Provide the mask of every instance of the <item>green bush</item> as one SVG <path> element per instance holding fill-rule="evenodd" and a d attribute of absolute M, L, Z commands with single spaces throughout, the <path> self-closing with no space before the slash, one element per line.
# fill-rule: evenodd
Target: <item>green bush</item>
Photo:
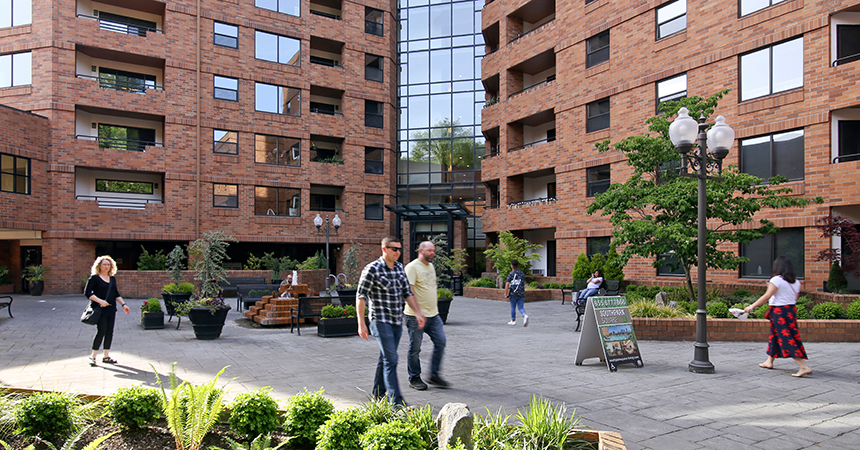
<path fill-rule="evenodd" d="M 161 291 L 171 293 L 193 293 L 195 288 L 193 284 L 189 282 L 182 282 L 178 284 L 174 283 L 166 284 Z"/>
<path fill-rule="evenodd" d="M 851 303 L 847 308 L 847 318 L 854 320 L 860 320 L 860 298 Z"/>
<path fill-rule="evenodd" d="M 659 306 L 654 301 L 641 299 L 642 300 L 635 300 L 628 303 L 629 310 L 632 317 L 659 318 L 670 318 L 683 317 L 687 316 L 686 312 L 680 310 L 669 306 Z"/>
<path fill-rule="evenodd" d="M 796 319 L 801 320 L 806 320 L 810 318 L 809 313 L 809 312 L 806 307 L 803 306 L 798 303 L 796 309 Z"/>
<path fill-rule="evenodd" d="M 831 292 L 838 293 L 843 292 L 847 287 L 847 279 L 839 262 L 834 261 L 831 266 L 827 283 L 827 290 Z"/>
<path fill-rule="evenodd" d="M 363 410 L 356 408 L 348 408 L 350 409 L 334 412 L 328 420 L 319 428 L 317 445 L 315 450 L 362 450 L 359 441 L 360 436 L 373 424 L 371 420 Z"/>
<path fill-rule="evenodd" d="M 539 284 L 537 281 L 533 281 L 528 283 L 528 287 L 532 289 L 538 289 L 540 285 Z"/>
<path fill-rule="evenodd" d="M 141 245 L 142 252 L 138 260 L 138 270 L 142 271 L 147 270 L 165 270 L 167 262 L 167 255 L 163 253 L 163 250 L 159 250 L 152 254 L 151 254 Z"/>
<path fill-rule="evenodd" d="M 161 399 L 158 390 L 140 385 L 129 388 L 120 387 L 108 402 L 106 412 L 108 417 L 115 423 L 124 428 L 135 429 L 154 424 L 161 415 Z"/>
<path fill-rule="evenodd" d="M 721 302 L 710 302 L 707 306 L 707 313 L 709 317 L 716 318 L 722 318 L 733 317 L 729 311 L 729 307 L 725 303 Z"/>
<path fill-rule="evenodd" d="M 29 437 L 38 436 L 52 442 L 59 438 L 63 438 L 69 435 L 75 428 L 73 417 L 73 410 L 79 401 L 70 395 L 62 392 L 51 392 L 35 394 L 25 398 L 19 403 L 15 415 L 20 432 Z"/>
<path fill-rule="evenodd" d="M 478 279 L 474 279 L 465 284 L 466 286 L 473 287 L 496 288 L 496 284 L 492 277 L 483 277 Z"/>
<path fill-rule="evenodd" d="M 243 436 L 249 439 L 273 432 L 278 426 L 278 404 L 269 393 L 272 388 L 263 388 L 257 390 L 240 394 L 231 404 L 230 426 L 232 431 L 238 435 Z"/>
<path fill-rule="evenodd" d="M 580 253 L 575 261 L 574 268 L 572 272 L 572 279 L 586 279 L 590 278 L 593 272 L 590 271 L 590 261 L 585 253 Z"/>
<path fill-rule="evenodd" d="M 415 427 L 409 424 L 397 421 L 393 421 L 373 426 L 363 433 L 360 438 L 360 445 L 363 450 L 424 450 L 424 443 L 420 437 Z"/>
<path fill-rule="evenodd" d="M 679 311 L 683 311 L 689 314 L 695 314 L 697 309 L 697 305 L 692 302 L 686 300 L 677 301 L 677 308 Z"/>
<path fill-rule="evenodd" d="M 420 438 L 424 441 L 425 448 L 430 449 L 435 449 L 439 447 L 438 442 L 438 430 L 431 405 L 424 405 L 424 407 L 404 409 L 401 418 L 402 421 L 412 424 L 416 429 Z"/>
<path fill-rule="evenodd" d="M 750 313 L 750 318 L 763 319 L 765 318 L 765 315 L 768 309 L 769 309 L 769 305 L 765 304 L 763 305 L 758 307 Z"/>
<path fill-rule="evenodd" d="M 690 302 L 689 294 L 686 288 L 682 287 L 667 287 L 663 289 L 667 294 L 667 302 L 671 302 L 673 301 L 679 304 L 679 303 L 683 301 Z"/>
<path fill-rule="evenodd" d="M 298 265 L 298 270 L 309 270 L 326 269 L 326 259 L 324 254 L 321 250 L 313 256 L 309 257 L 305 261 Z"/>
<path fill-rule="evenodd" d="M 287 434 L 295 438 L 295 442 L 298 446 L 312 448 L 316 443 L 318 430 L 330 417 L 334 411 L 333 403 L 323 396 L 324 389 L 313 392 L 304 391 L 290 398 L 284 413 L 285 418 L 284 429 Z"/>
<path fill-rule="evenodd" d="M 570 432 L 581 419 L 575 416 L 575 412 L 568 417 L 566 407 L 563 403 L 557 406 L 553 404 L 548 400 L 533 394 L 530 400 L 529 407 L 525 413 L 518 411 L 515 417 L 522 425 L 518 437 L 524 448 L 531 448 L 553 450 L 562 450 Z"/>
<path fill-rule="evenodd" d="M 248 296 L 250 298 L 261 298 L 265 296 L 269 296 L 273 294 L 273 290 L 267 289 L 254 289 L 249 291 Z"/>
<path fill-rule="evenodd" d="M 320 313 L 322 318 L 331 318 L 356 317 L 356 310 L 354 306 L 350 305 L 345 306 L 331 305 L 327 305 L 322 308 Z"/>
<path fill-rule="evenodd" d="M 0 264 L 0 285 L 10 284 L 9 283 L 9 277 L 8 272 L 9 274 L 8 267 L 4 264 Z"/>
<path fill-rule="evenodd" d="M 544 289 L 561 289 L 566 286 L 566 285 L 559 283 L 549 282 L 551 283 L 545 283 L 543 286 Z"/>
<path fill-rule="evenodd" d="M 153 297 L 148 299 L 144 303 L 141 307 L 141 312 L 162 312 L 163 310 L 159 299 Z"/>
<path fill-rule="evenodd" d="M 846 315 L 846 311 L 840 304 L 833 302 L 827 302 L 816 305 L 812 309 L 811 314 L 814 319 L 822 320 L 843 319 Z"/>
<path fill-rule="evenodd" d="M 437 299 L 444 300 L 451 300 L 455 297 L 454 296 L 453 292 L 449 289 L 445 288 L 438 288 L 437 293 Z"/>

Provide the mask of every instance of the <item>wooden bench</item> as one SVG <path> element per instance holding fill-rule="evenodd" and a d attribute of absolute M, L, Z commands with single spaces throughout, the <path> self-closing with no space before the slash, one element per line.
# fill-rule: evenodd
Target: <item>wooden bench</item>
<path fill-rule="evenodd" d="M 6 308 L 8 313 L 9 313 L 10 318 L 14 318 L 13 317 L 11 313 L 11 304 L 13 300 L 14 299 L 10 296 L 0 296 L 0 309 L 4 308 L 5 307 Z M 4 300 L 2 299 L 8 299 L 8 301 Z"/>
<path fill-rule="evenodd" d="M 256 290 L 264 290 L 268 291 L 268 295 L 272 295 L 279 290 L 279 284 L 241 284 L 236 286 L 237 290 L 237 310 L 241 312 L 248 309 L 249 306 L 253 306 L 258 301 L 262 301 L 262 296 L 249 296 L 250 292 Z"/>
<path fill-rule="evenodd" d="M 291 309 L 291 314 L 290 331 L 293 332 L 294 325 L 298 330 L 298 334 L 301 335 L 301 330 L 299 322 L 302 319 L 306 319 L 310 318 L 317 319 L 321 318 L 321 311 L 323 307 L 332 304 L 332 297 L 299 297 L 297 307 Z"/>
<path fill-rule="evenodd" d="M 264 277 L 227 277 L 225 281 L 221 281 L 219 282 L 222 289 L 222 295 L 225 297 L 233 297 L 237 295 L 237 286 L 241 284 L 249 285 L 254 284 L 262 285 L 267 283 L 267 279 Z"/>

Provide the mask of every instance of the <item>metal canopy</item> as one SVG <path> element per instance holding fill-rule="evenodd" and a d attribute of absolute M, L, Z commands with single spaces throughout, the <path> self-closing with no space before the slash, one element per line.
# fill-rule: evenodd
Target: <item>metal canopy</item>
<path fill-rule="evenodd" d="M 400 219 L 408 221 L 424 220 L 429 219 L 451 217 L 458 220 L 465 220 L 471 214 L 463 206 L 457 203 L 444 203 L 440 204 L 423 204 L 403 205 L 399 204 L 391 205 L 385 205 L 385 208 L 398 215 Z"/>

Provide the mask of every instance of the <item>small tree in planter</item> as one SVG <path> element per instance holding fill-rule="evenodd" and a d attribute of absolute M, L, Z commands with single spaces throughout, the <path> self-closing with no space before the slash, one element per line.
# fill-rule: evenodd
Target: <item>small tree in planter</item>
<path fill-rule="evenodd" d="M 173 282 L 163 287 L 162 294 L 169 317 L 169 322 L 175 314 L 175 306 L 189 299 L 194 287 L 192 283 L 182 283 L 182 271 L 185 267 L 184 261 L 186 258 L 184 251 L 180 245 L 176 245 L 172 251 L 166 257 L 166 267 Z"/>
<path fill-rule="evenodd" d="M 540 255 L 536 253 L 525 254 L 527 250 L 536 250 L 543 247 L 539 244 L 531 244 L 525 239 L 519 238 L 515 236 L 509 231 L 503 231 L 499 233 L 499 244 L 490 244 L 484 254 L 491 260 L 499 275 L 498 280 L 503 285 L 507 276 L 511 270 L 510 265 L 512 260 L 517 259 L 520 263 L 520 269 L 525 273 L 529 273 L 531 269 L 531 261 L 540 261 Z"/>
<path fill-rule="evenodd" d="M 359 260 L 359 256 L 362 252 L 361 245 L 359 241 L 358 243 L 352 243 L 350 247 L 345 251 L 343 265 L 344 272 L 347 279 L 348 284 L 351 279 L 353 285 L 357 284 L 361 272 L 361 268 Z"/>
<path fill-rule="evenodd" d="M 145 330 L 154 329 L 164 329 L 164 313 L 160 301 L 156 298 L 151 298 L 146 300 L 141 307 L 141 324 Z"/>
<path fill-rule="evenodd" d="M 221 295 L 220 281 L 226 281 L 226 269 L 222 266 L 227 257 L 226 250 L 230 242 L 237 242 L 235 238 L 227 235 L 220 230 L 207 233 L 203 233 L 202 237 L 192 242 L 188 249 L 194 260 L 194 267 L 197 279 L 202 281 L 200 292 L 197 300 L 187 302 L 177 309 L 177 313 L 187 313 L 192 324 L 197 338 L 202 340 L 217 339 L 220 335 L 230 306 L 225 304 Z"/>
<path fill-rule="evenodd" d="M 39 296 L 42 294 L 44 287 L 44 281 L 47 271 L 47 267 L 40 265 L 31 265 L 26 268 L 25 279 L 29 282 L 30 294 L 34 296 Z"/>

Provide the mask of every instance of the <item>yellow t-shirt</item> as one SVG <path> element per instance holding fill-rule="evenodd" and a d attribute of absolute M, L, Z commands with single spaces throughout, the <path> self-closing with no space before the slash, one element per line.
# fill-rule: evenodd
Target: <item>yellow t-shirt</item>
<path fill-rule="evenodd" d="M 414 286 L 413 291 L 418 304 L 426 317 L 430 317 L 438 315 L 437 283 L 435 269 L 432 263 L 425 265 L 416 258 L 405 266 L 405 271 L 410 284 Z M 407 303 L 404 309 L 404 314 L 412 316 L 416 315 Z"/>

